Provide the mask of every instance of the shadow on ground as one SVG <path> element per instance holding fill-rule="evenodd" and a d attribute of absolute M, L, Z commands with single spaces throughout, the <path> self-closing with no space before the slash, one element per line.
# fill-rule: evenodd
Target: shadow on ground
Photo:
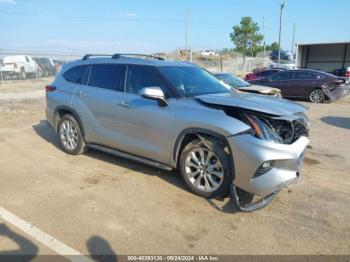
<path fill-rule="evenodd" d="M 94 261 L 101 262 L 117 262 L 118 260 L 116 252 L 115 252 L 107 241 L 103 238 L 99 236 L 92 236 L 86 243 L 87 248 L 89 252 L 90 256 Z"/>
<path fill-rule="evenodd" d="M 97 150 L 90 149 L 84 154 L 87 156 L 96 159 L 134 171 L 140 173 L 153 176 L 155 175 L 169 183 L 177 187 L 186 192 L 190 192 L 189 191 L 177 171 L 167 171 L 159 169 L 126 159 L 114 156 Z M 49 126 L 45 120 L 41 120 L 38 124 L 34 125 L 33 126 L 34 131 L 42 138 L 46 141 L 55 146 L 57 149 L 62 150 L 58 139 L 56 134 L 53 129 Z M 221 201 L 206 200 L 210 205 L 217 210 L 226 213 L 234 213 L 238 211 L 234 203 L 231 199 L 225 203 L 222 198 Z M 215 202 L 220 202 L 224 204 L 222 206 Z"/>
<path fill-rule="evenodd" d="M 18 249 L 10 250 L 2 250 L 1 245 L 0 248 L 0 260 L 9 261 L 14 259 L 17 261 L 30 261 L 34 259 L 37 255 L 39 249 L 38 248 L 33 242 L 17 233 L 13 231 L 5 224 L 1 223 L 0 226 L 0 237 L 9 239 L 18 245 Z"/>
<path fill-rule="evenodd" d="M 325 117 L 321 118 L 321 121 L 330 125 L 331 125 L 342 128 L 346 129 L 350 129 L 350 118 L 348 117 L 341 117 L 327 116 L 329 117 Z"/>

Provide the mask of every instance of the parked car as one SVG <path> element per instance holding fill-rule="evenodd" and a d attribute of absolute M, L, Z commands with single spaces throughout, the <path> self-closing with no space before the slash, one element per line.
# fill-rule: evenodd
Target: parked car
<path fill-rule="evenodd" d="M 38 64 L 41 69 L 43 73 L 43 76 L 52 76 L 56 75 L 57 71 L 55 64 L 52 59 L 48 58 L 33 58 L 36 63 Z"/>
<path fill-rule="evenodd" d="M 343 96 L 344 92 L 343 86 L 344 80 L 338 78 L 334 75 L 319 71 L 308 69 L 302 69 L 298 70 L 287 70 L 278 72 L 267 78 L 249 81 L 250 83 L 260 85 L 278 88 L 281 90 L 283 98 L 296 98 L 307 99 L 314 103 L 321 103 L 327 100 L 333 101 Z"/>
<path fill-rule="evenodd" d="M 215 51 L 211 50 L 204 50 L 199 52 L 200 56 L 215 56 L 217 55 Z"/>
<path fill-rule="evenodd" d="M 289 70 L 294 69 L 296 69 L 295 61 L 293 60 L 281 60 L 279 64 L 278 63 L 277 61 L 272 61 L 269 63 L 269 67 L 272 68 L 280 68 Z"/>
<path fill-rule="evenodd" d="M 109 58 L 93 58 L 89 54 L 81 60 L 65 64 L 52 83 L 46 87 L 46 114 L 47 120 L 57 133 L 62 148 L 66 153 L 74 155 L 84 153 L 89 148 L 96 149 L 166 170 L 177 169 L 188 187 L 193 193 L 206 198 L 232 196 L 241 210 L 250 211 L 263 207 L 270 202 L 282 188 L 297 181 L 303 159 L 303 153 L 308 141 L 308 120 L 305 114 L 306 108 L 296 103 L 259 95 L 239 92 L 226 87 L 214 76 L 205 70 L 193 64 L 183 62 L 143 59 L 117 54 Z M 252 201 L 254 196 L 260 196 L 260 202 Z"/>
<path fill-rule="evenodd" d="M 16 55 L 14 56 L 8 56 L 3 59 L 3 65 L 1 68 L 1 70 L 3 74 L 5 79 L 8 78 L 12 78 L 25 79 L 29 77 L 35 77 L 37 73 L 37 69 L 38 67 L 36 63 L 30 56 L 24 55 Z"/>
<path fill-rule="evenodd" d="M 269 56 L 271 60 L 276 61 L 278 60 L 279 56 L 279 52 L 278 50 L 275 50 L 271 51 L 271 52 Z M 281 50 L 280 55 L 280 59 L 283 60 L 289 60 L 294 57 L 292 57 L 285 51 Z"/>
<path fill-rule="evenodd" d="M 218 73 L 220 74 L 215 74 L 215 75 L 218 79 L 223 81 L 231 87 L 239 90 L 245 92 L 260 94 L 274 96 L 280 98 L 282 98 L 281 92 L 279 89 L 275 88 L 253 85 L 231 74 L 227 73 Z"/>
<path fill-rule="evenodd" d="M 245 80 L 247 81 L 251 80 L 260 79 L 266 78 L 280 71 L 281 71 L 286 69 L 280 68 L 274 68 L 272 69 L 268 69 L 256 70 L 255 72 L 249 73 L 246 75 Z"/>

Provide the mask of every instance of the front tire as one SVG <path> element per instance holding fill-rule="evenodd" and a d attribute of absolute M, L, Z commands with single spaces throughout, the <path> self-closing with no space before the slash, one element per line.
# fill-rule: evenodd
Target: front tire
<path fill-rule="evenodd" d="M 325 100 L 325 94 L 323 90 L 319 89 L 315 89 L 309 94 L 309 98 L 310 102 L 315 103 L 323 103 Z"/>
<path fill-rule="evenodd" d="M 76 155 L 81 154 L 85 152 L 87 147 L 82 134 L 81 129 L 78 123 L 74 117 L 75 116 L 69 115 L 71 114 L 66 114 L 59 120 L 57 131 L 60 143 L 62 147 L 65 152 L 72 155 Z"/>
<path fill-rule="evenodd" d="M 186 145 L 181 154 L 179 162 L 180 173 L 185 183 L 192 192 L 202 197 L 207 198 L 224 197 L 228 195 L 230 188 L 230 184 L 232 183 L 230 154 L 226 153 L 220 142 L 215 139 L 210 138 L 205 140 L 197 139 Z"/>

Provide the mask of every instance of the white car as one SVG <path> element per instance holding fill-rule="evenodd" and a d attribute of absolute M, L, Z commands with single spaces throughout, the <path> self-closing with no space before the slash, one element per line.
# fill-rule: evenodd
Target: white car
<path fill-rule="evenodd" d="M 210 50 L 203 50 L 205 51 L 200 51 L 200 55 L 203 56 L 215 56 L 218 55 L 214 52 L 216 51 Z"/>
<path fill-rule="evenodd" d="M 15 55 L 13 56 L 8 56 L 3 59 L 3 63 L 1 67 L 1 70 L 4 78 L 14 78 L 25 79 L 28 77 L 35 77 L 38 71 L 38 66 L 34 60 L 29 56 L 25 55 Z"/>
<path fill-rule="evenodd" d="M 277 62 L 272 61 L 269 63 L 269 67 L 272 68 L 281 68 L 289 70 L 294 69 L 296 69 L 296 66 L 294 61 L 282 60 L 281 59 L 279 66 Z"/>

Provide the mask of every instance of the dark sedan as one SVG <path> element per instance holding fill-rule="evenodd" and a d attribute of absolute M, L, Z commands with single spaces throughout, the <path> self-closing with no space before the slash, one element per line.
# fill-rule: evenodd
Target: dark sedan
<path fill-rule="evenodd" d="M 327 100 L 334 100 L 346 95 L 348 87 L 344 87 L 344 80 L 338 78 L 334 75 L 319 71 L 307 69 L 302 69 L 298 70 L 287 70 L 278 72 L 267 78 L 248 81 L 253 84 L 274 87 L 280 89 L 284 98 L 295 98 L 306 99 L 314 103 L 321 103 Z"/>

